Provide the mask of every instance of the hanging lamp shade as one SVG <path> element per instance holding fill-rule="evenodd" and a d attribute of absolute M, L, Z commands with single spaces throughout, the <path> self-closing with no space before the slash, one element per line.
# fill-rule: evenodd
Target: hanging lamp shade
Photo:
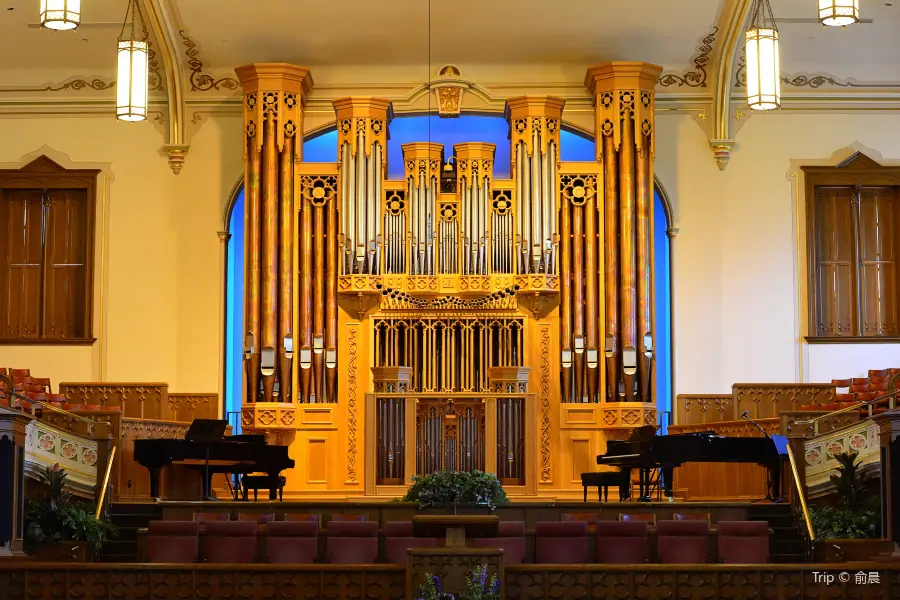
<path fill-rule="evenodd" d="M 818 18 L 820 23 L 827 26 L 844 26 L 859 22 L 859 0 L 818 0 Z"/>
<path fill-rule="evenodd" d="M 81 0 L 40 0 L 40 26 L 54 30 L 71 30 L 77 28 L 80 23 L 81 13 Z"/>
<path fill-rule="evenodd" d="M 780 62 L 778 33 L 768 0 L 754 0 L 750 26 L 746 32 L 746 46 L 745 50 L 748 98 L 748 105 L 754 110 L 770 110 L 780 107 Z"/>
<path fill-rule="evenodd" d="M 149 41 L 142 22 L 139 30 L 134 24 L 140 21 L 140 12 L 135 0 L 131 0 L 126 16 L 126 20 L 118 41 L 117 58 L 117 94 L 116 115 L 118 119 L 126 121 L 142 121 L 147 119 L 149 70 Z M 132 18 L 129 31 L 128 20 L 129 12 Z"/>

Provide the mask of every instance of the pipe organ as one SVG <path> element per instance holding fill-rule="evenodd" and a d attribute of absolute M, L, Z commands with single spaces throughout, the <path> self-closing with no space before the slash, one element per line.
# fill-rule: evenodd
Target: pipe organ
<path fill-rule="evenodd" d="M 608 439 L 622 439 L 633 427 L 656 422 L 653 384 L 652 216 L 653 87 L 660 68 L 642 63 L 613 63 L 589 70 L 586 84 L 595 101 L 597 160 L 577 163 L 561 160 L 562 98 L 525 96 L 507 100 L 506 117 L 510 126 L 510 176 L 497 179 L 496 145 L 478 140 L 446 146 L 427 139 L 401 145 L 403 177 L 389 178 L 387 168 L 392 102 L 366 96 L 333 100 L 337 133 L 337 163 L 302 163 L 302 105 L 313 81 L 306 70 L 288 65 L 251 65 L 237 70 L 244 87 L 246 226 L 246 322 L 244 430 L 264 432 L 276 443 L 290 444 L 298 467 L 289 476 L 285 494 L 399 495 L 414 475 L 445 469 L 482 469 L 497 473 L 512 494 L 532 496 L 580 491 L 579 469 L 589 468 Z"/>

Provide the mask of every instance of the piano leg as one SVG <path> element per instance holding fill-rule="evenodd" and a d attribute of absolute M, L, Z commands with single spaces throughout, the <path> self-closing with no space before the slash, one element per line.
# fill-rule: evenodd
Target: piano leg
<path fill-rule="evenodd" d="M 645 502 L 651 501 L 650 494 L 651 470 L 647 468 L 639 468 L 639 496 L 638 501 Z"/>
<path fill-rule="evenodd" d="M 769 475 L 772 489 L 771 494 L 775 502 L 782 500 L 783 496 L 781 488 L 782 486 L 782 467 L 783 463 L 781 459 L 780 459 L 769 466 Z"/>
<path fill-rule="evenodd" d="M 623 501 L 630 500 L 631 494 L 631 483 L 632 469 L 623 469 L 620 471 L 621 477 L 619 484 L 619 496 L 620 502 Z"/>
<path fill-rule="evenodd" d="M 159 492 L 160 482 L 161 468 L 149 468 L 150 486 L 150 494 L 151 498 L 158 499 L 160 496 Z"/>
<path fill-rule="evenodd" d="M 278 498 L 278 492 L 280 488 L 280 472 L 268 472 L 269 482 L 269 501 L 276 501 Z"/>
<path fill-rule="evenodd" d="M 672 501 L 673 497 L 673 483 L 674 467 L 662 467 L 662 482 L 664 494 L 669 501 Z"/>

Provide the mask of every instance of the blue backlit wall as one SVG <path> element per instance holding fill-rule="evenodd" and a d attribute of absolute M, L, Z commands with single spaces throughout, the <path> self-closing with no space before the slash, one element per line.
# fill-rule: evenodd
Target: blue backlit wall
<path fill-rule="evenodd" d="M 392 121 L 388 146 L 388 179 L 403 179 L 404 173 L 401 146 L 406 143 L 428 141 L 445 144 L 445 159 L 449 158 L 454 144 L 472 141 L 494 143 L 496 147 L 494 174 L 497 179 L 509 178 L 510 156 L 507 121 L 502 116 L 465 115 L 455 119 L 445 119 L 435 116 L 399 116 Z M 227 259 L 225 362 L 225 404 L 227 413 L 238 414 L 241 406 L 242 379 L 244 251 L 244 195 L 241 187 L 235 199 L 229 221 L 230 238 Z M 672 400 L 671 371 L 671 337 L 669 244 L 666 232 L 669 225 L 662 197 L 657 191 L 655 198 L 654 236 L 656 301 L 655 330 L 657 349 L 655 368 L 659 413 L 670 413 Z M 304 141 L 303 162 L 337 162 L 337 131 L 330 129 Z M 564 128 L 561 133 L 561 161 L 592 161 L 596 159 L 593 139 Z M 237 432 L 240 428 L 239 417 L 229 419 Z"/>

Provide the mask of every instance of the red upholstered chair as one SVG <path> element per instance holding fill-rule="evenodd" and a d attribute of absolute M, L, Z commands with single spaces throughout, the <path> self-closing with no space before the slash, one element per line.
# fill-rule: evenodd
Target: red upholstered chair
<path fill-rule="evenodd" d="M 211 522 L 228 521 L 230 520 L 230 513 L 194 513 L 193 520 L 201 524 L 206 524 Z"/>
<path fill-rule="evenodd" d="M 563 513 L 561 517 L 561 521 L 581 521 L 588 524 L 588 533 L 594 533 L 596 529 L 596 525 L 600 518 L 599 513 Z"/>
<path fill-rule="evenodd" d="M 330 521 L 327 525 L 327 534 L 326 557 L 328 562 L 334 564 L 371 564 L 376 561 L 378 554 L 378 523 L 367 521 Z"/>
<path fill-rule="evenodd" d="M 368 514 L 364 513 L 358 514 L 353 514 L 335 513 L 331 515 L 330 521 L 342 522 L 355 521 L 368 521 Z"/>
<path fill-rule="evenodd" d="M 850 393 L 866 392 L 871 391 L 872 386 L 868 383 L 864 384 L 857 384 L 851 385 L 849 389 Z"/>
<path fill-rule="evenodd" d="M 650 553 L 649 532 L 649 524 L 644 521 L 602 521 L 597 524 L 596 551 L 596 559 L 597 563 L 620 564 L 638 564 L 648 562 Z"/>
<path fill-rule="evenodd" d="M 882 369 L 878 370 L 874 369 L 870 369 L 868 372 L 868 375 L 874 382 L 875 378 L 881 378 L 886 380 L 889 377 L 891 369 Z"/>
<path fill-rule="evenodd" d="M 42 391 L 49 393 L 51 390 L 51 382 L 50 378 L 44 377 L 31 377 L 31 384 L 40 387 Z"/>
<path fill-rule="evenodd" d="M 225 563 L 232 564 L 253 562 L 257 551 L 257 536 L 258 526 L 256 522 L 250 521 L 226 521 L 210 521 L 205 524 L 205 558 L 208 563 Z"/>
<path fill-rule="evenodd" d="M 102 410 L 102 405 L 92 404 L 85 404 L 84 406 L 84 410 L 87 411 L 98 411 Z"/>
<path fill-rule="evenodd" d="M 271 521 L 266 524 L 266 558 L 269 563 L 284 564 L 307 564 L 315 562 L 318 552 L 318 521 L 306 520 L 308 521 Z"/>
<path fill-rule="evenodd" d="M 59 408 L 63 408 L 65 404 L 66 399 L 64 394 L 55 394 L 51 393 L 47 395 L 49 403 Z"/>
<path fill-rule="evenodd" d="M 284 518 L 285 521 L 314 521 L 318 524 L 321 523 L 321 514 L 301 513 L 285 513 Z"/>
<path fill-rule="evenodd" d="M 674 516 L 675 520 L 680 521 L 705 521 L 708 525 L 711 521 L 711 517 L 709 512 L 702 513 L 675 513 Z"/>
<path fill-rule="evenodd" d="M 472 547 L 491 548 L 500 548 L 504 550 L 503 565 L 520 564 L 524 563 L 526 548 L 525 523 L 521 521 L 501 521 L 498 526 L 497 536 L 489 538 L 477 538 L 472 540 Z"/>
<path fill-rule="evenodd" d="M 834 403 L 824 403 L 819 405 L 819 410 L 826 411 L 834 411 L 839 410 L 840 404 L 836 402 Z"/>
<path fill-rule="evenodd" d="M 585 564 L 588 560 L 588 527 L 586 522 L 582 521 L 562 522 L 540 522 L 535 525 L 535 563 L 572 564 Z"/>
<path fill-rule="evenodd" d="M 770 536 L 768 523 L 764 521 L 721 521 L 717 523 L 718 547 L 718 558 L 720 562 L 736 564 L 759 564 L 768 563 L 770 559 Z"/>
<path fill-rule="evenodd" d="M 833 379 L 830 383 L 837 388 L 849 388 L 852 383 L 852 379 Z"/>
<path fill-rule="evenodd" d="M 197 561 L 199 542 L 199 523 L 192 521 L 150 521 L 148 527 L 148 561 L 152 563 L 192 563 Z"/>
<path fill-rule="evenodd" d="M 275 520 L 275 514 L 273 513 L 264 514 L 254 513 L 238 513 L 238 521 L 250 521 L 255 522 L 260 525 L 269 523 Z"/>
<path fill-rule="evenodd" d="M 67 403 L 65 404 L 64 404 L 63 408 L 68 411 L 74 411 L 83 410 L 83 405 L 81 404 L 71 404 Z"/>
<path fill-rule="evenodd" d="M 819 404 L 809 404 L 807 405 L 800 405 L 799 410 L 802 411 L 817 411 L 822 410 Z"/>
<path fill-rule="evenodd" d="M 704 521 L 690 520 L 686 521 L 664 520 L 657 523 L 657 534 L 658 556 L 659 562 L 670 564 L 701 564 L 707 562 L 708 556 L 708 524 Z"/>
<path fill-rule="evenodd" d="M 398 522 L 384 522 L 385 546 L 385 555 L 388 563 L 403 565 L 407 565 L 407 550 L 413 548 L 432 548 L 439 547 L 441 541 L 437 538 L 415 537 L 412 522 L 402 521 Z"/>
<path fill-rule="evenodd" d="M 9 368 L 9 377 L 14 378 L 25 378 L 30 377 L 30 369 L 15 369 Z"/>
<path fill-rule="evenodd" d="M 653 513 L 620 513 L 618 520 L 621 521 L 640 521 L 645 522 L 652 525 L 656 523 L 656 515 Z"/>

